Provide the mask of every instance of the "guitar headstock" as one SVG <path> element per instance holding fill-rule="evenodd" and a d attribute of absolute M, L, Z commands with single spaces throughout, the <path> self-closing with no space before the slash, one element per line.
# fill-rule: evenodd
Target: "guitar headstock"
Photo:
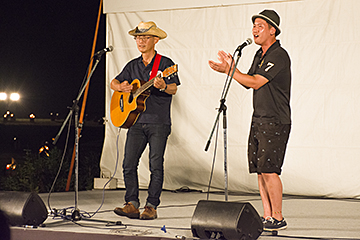
<path fill-rule="evenodd" d="M 162 73 L 162 77 L 167 77 L 171 75 L 172 75 L 178 71 L 178 65 L 176 64 L 174 65 L 169 67 L 165 69 Z"/>

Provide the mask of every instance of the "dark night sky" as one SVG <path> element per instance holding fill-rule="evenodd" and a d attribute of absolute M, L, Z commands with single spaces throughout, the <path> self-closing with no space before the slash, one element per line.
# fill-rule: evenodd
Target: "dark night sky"
<path fill-rule="evenodd" d="M 27 117 L 30 112 L 34 112 L 38 118 L 48 118 L 51 111 L 60 113 L 60 117 L 65 118 L 69 111 L 67 107 L 72 105 L 72 100 L 76 98 L 82 82 L 85 76 L 90 59 L 100 0 L 76 0 L 72 1 L 66 0 L 55 1 L 45 0 L 36 1 L 30 0 L 3 0 L 0 9 L 0 92 L 18 91 L 21 95 L 21 101 L 15 106 L 10 106 L 15 113 L 17 117 Z M 104 116 L 105 67 L 105 57 L 103 57 L 91 79 L 86 111 L 90 118 L 99 118 Z M 103 49 L 105 45 L 105 16 L 102 13 L 96 51 Z M 4 103 L 0 103 L 0 114 L 6 111 Z M 82 102 L 81 98 L 80 107 Z"/>

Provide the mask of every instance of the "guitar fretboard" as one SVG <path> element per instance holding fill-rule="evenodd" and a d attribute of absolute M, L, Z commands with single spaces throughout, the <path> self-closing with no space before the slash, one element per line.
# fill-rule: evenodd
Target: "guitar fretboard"
<path fill-rule="evenodd" d="M 135 98 L 137 97 L 153 85 L 156 78 L 157 77 L 161 77 L 161 74 L 158 74 L 157 76 L 150 80 L 145 83 L 133 93 L 133 97 Z"/>
<path fill-rule="evenodd" d="M 133 97 L 136 98 L 153 85 L 155 80 L 157 77 L 161 77 L 162 74 L 164 78 L 165 77 L 168 77 L 174 73 L 178 72 L 177 71 L 177 64 L 174 65 L 166 69 L 161 73 L 158 74 L 158 75 L 147 82 L 145 83 L 139 88 L 132 93 Z"/>

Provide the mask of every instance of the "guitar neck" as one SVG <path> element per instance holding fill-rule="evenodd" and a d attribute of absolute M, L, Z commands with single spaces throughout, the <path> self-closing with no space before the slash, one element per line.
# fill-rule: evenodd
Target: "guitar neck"
<path fill-rule="evenodd" d="M 145 91 L 151 87 L 154 83 L 156 77 L 161 77 L 161 74 L 158 74 L 158 75 L 145 83 L 133 93 L 133 95 L 135 98 L 142 94 Z"/>
<path fill-rule="evenodd" d="M 165 69 L 161 74 L 160 72 L 157 76 L 146 82 L 134 92 L 133 93 L 133 97 L 137 97 L 140 95 L 154 84 L 154 82 L 157 77 L 161 77 L 162 74 L 162 77 L 168 77 L 177 72 L 177 64 L 174 65 Z"/>

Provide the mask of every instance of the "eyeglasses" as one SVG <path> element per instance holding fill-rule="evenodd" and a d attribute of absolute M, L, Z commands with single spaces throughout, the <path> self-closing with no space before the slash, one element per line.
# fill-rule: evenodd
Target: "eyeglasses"
<path fill-rule="evenodd" d="M 149 39 L 153 37 L 154 36 L 135 36 L 134 38 L 135 40 L 141 42 L 139 41 L 144 41 L 145 42 L 149 40 Z"/>

